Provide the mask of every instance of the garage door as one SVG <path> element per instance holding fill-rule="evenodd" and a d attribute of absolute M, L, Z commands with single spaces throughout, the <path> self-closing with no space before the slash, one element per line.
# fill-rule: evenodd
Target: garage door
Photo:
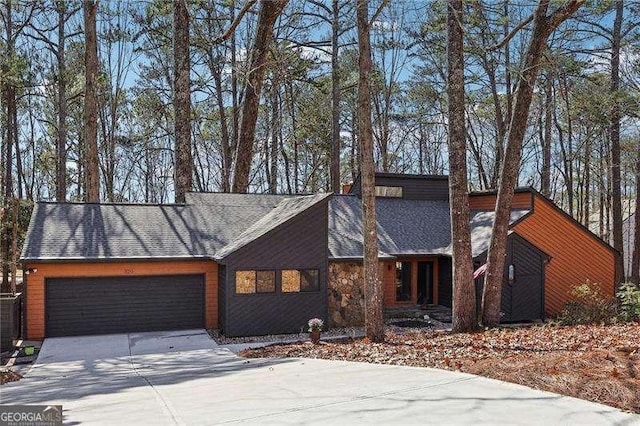
<path fill-rule="evenodd" d="M 115 333 L 203 328 L 205 324 L 204 303 L 204 277 L 200 275 L 181 275 L 177 276 L 68 278 L 46 279 L 46 322 L 46 336 L 50 337 Z"/>

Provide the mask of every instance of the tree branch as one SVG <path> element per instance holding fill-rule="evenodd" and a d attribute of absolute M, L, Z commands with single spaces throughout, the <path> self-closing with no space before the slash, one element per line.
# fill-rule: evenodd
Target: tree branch
<path fill-rule="evenodd" d="M 502 48 L 521 30 L 532 21 L 534 16 L 533 14 L 528 17 L 519 23 L 508 35 L 503 38 L 503 40 L 496 44 L 487 48 L 488 51 L 496 50 Z"/>
<path fill-rule="evenodd" d="M 211 42 L 214 44 L 218 44 L 229 39 L 241 21 L 244 16 L 258 0 L 248 0 L 241 10 L 225 33 Z"/>
<path fill-rule="evenodd" d="M 546 27 L 547 34 L 553 32 L 556 28 L 561 23 L 574 13 L 583 4 L 585 0 L 571 0 L 563 7 L 558 9 L 551 14 L 546 20 Z"/>
<path fill-rule="evenodd" d="M 368 25 L 371 26 L 377 19 L 382 12 L 385 6 L 387 5 L 388 1 L 389 0 L 382 0 L 378 8 L 372 16 L 370 21 Z"/>

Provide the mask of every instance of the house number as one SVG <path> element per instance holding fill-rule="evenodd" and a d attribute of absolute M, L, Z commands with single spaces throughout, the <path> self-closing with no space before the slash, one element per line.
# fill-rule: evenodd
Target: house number
<path fill-rule="evenodd" d="M 124 269 L 124 274 L 131 275 L 129 274 L 133 274 L 134 270 L 132 269 Z"/>

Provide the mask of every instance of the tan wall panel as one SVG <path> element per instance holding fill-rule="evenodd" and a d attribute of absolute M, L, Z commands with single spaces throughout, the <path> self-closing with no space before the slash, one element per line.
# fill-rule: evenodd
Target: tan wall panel
<path fill-rule="evenodd" d="M 24 266 L 27 268 L 36 268 L 37 272 L 29 274 L 27 278 L 27 312 L 26 333 L 28 339 L 41 339 L 45 337 L 45 278 L 116 276 L 142 276 L 165 275 L 205 274 L 205 302 L 206 328 L 216 328 L 218 320 L 218 266 L 214 261 L 196 260 L 179 261 L 119 262 L 71 263 L 36 263 Z"/>
<path fill-rule="evenodd" d="M 543 198 L 536 195 L 534 199 L 534 213 L 515 226 L 513 230 L 553 258 L 546 268 L 545 295 L 545 310 L 547 315 L 556 315 L 561 312 L 565 303 L 571 299 L 570 293 L 573 287 L 583 283 L 587 280 L 601 284 L 604 294 L 609 297 L 614 297 L 614 253 L 609 249 Z"/>

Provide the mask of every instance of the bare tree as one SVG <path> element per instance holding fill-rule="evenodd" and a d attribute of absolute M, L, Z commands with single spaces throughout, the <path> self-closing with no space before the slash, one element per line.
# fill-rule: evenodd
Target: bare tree
<path fill-rule="evenodd" d="M 174 101 L 175 125 L 174 129 L 175 145 L 175 174 L 176 178 L 175 201 L 182 204 L 185 200 L 185 193 L 192 189 L 192 178 L 193 162 L 191 148 L 191 125 L 190 72 L 189 37 L 189 15 L 186 0 L 174 0 L 174 34 L 173 47 L 175 60 L 174 79 Z"/>
<path fill-rule="evenodd" d="M 242 102 L 242 109 L 236 151 L 236 161 L 234 171 L 233 192 L 246 192 L 249 184 L 249 177 L 253 155 L 253 148 L 258 111 L 260 96 L 267 64 L 267 54 L 273 35 L 273 29 L 276 21 L 287 4 L 289 0 L 271 0 L 262 2 L 258 21 L 258 25 L 251 53 Z"/>
<path fill-rule="evenodd" d="M 372 65 L 370 35 L 370 24 L 368 18 L 368 0 L 356 0 L 359 56 L 358 116 L 358 132 L 360 160 L 363 219 L 363 263 L 365 306 L 365 334 L 372 342 L 379 342 L 384 341 L 383 301 L 383 290 L 379 274 L 377 230 L 377 223 L 375 205 L 375 179 L 373 145 L 373 129 L 371 115 L 371 83 Z"/>
<path fill-rule="evenodd" d="M 482 322 L 484 326 L 497 326 L 500 320 L 502 285 L 511 207 L 520 166 L 522 146 L 530 106 L 541 59 L 549 35 L 581 6 L 584 0 L 571 0 L 547 16 L 550 0 L 541 0 L 532 16 L 533 28 L 529 46 L 527 50 L 516 90 L 515 100 L 500 177 L 496 202 L 494 223 L 490 245 L 487 257 L 487 270 L 482 299 Z M 508 44 L 509 35 L 505 39 Z"/>
<path fill-rule="evenodd" d="M 449 0 L 447 11 L 447 46 L 448 80 L 447 85 L 449 130 L 448 135 L 450 175 L 449 179 L 453 258 L 453 331 L 460 332 L 473 330 L 477 325 L 475 287 L 473 278 L 468 189 L 467 177 L 465 111 L 464 69 L 463 46 L 463 30 L 462 25 L 463 9 L 462 0 Z"/>
<path fill-rule="evenodd" d="M 85 80 L 84 113 L 84 153 L 85 202 L 99 202 L 100 192 L 99 164 L 98 155 L 97 132 L 98 107 L 97 86 L 96 78 L 98 71 L 97 41 L 96 26 L 97 1 L 84 0 L 85 47 Z"/>

